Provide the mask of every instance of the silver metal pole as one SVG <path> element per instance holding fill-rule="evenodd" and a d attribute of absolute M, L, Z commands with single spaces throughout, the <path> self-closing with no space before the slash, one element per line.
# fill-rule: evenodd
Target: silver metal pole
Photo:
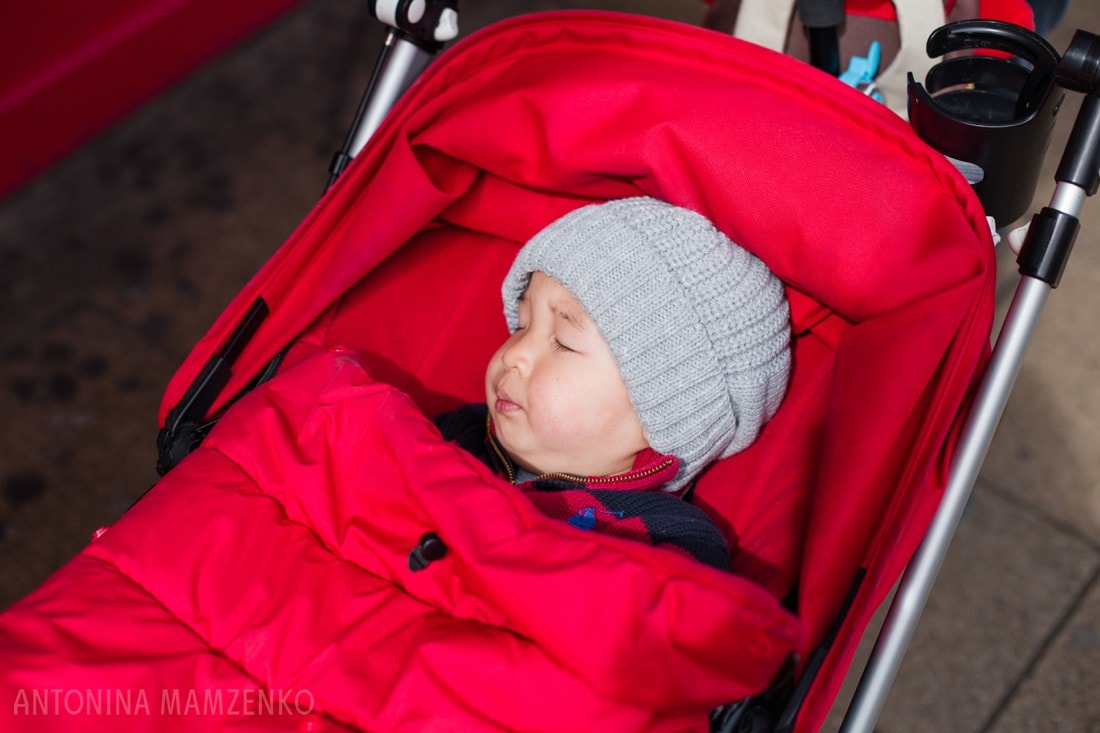
<path fill-rule="evenodd" d="M 426 67 L 433 55 L 416 44 L 402 38 L 392 31 L 386 38 L 386 45 L 392 46 L 386 60 L 361 121 L 354 134 L 353 140 L 348 152 L 351 158 L 356 157 L 376 131 L 390 110 L 401 96 Z"/>
<path fill-rule="evenodd" d="M 841 733 L 871 733 L 880 713 L 967 503 L 1020 369 L 1021 363 L 1041 312 L 1052 289 L 1051 285 L 1039 279 L 1022 276 L 994 349 L 991 361 L 961 435 L 943 498 L 926 535 L 902 577 L 896 594 L 841 729 Z M 1058 183 L 1050 206 L 1076 217 L 1082 208 L 1087 193 L 1073 183 Z"/>

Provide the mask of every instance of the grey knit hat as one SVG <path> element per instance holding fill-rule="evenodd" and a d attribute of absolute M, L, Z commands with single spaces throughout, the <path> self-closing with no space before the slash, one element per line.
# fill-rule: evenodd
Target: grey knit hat
<path fill-rule="evenodd" d="M 681 470 L 665 489 L 679 491 L 712 461 L 735 454 L 750 445 L 777 410 L 786 390 L 790 369 L 790 315 L 782 284 L 761 260 L 732 242 L 698 213 L 643 196 L 582 207 L 551 223 L 522 247 L 501 287 L 509 331 L 518 326 L 518 302 L 535 271 L 545 272 L 566 287 L 592 318 L 615 358 L 652 449 L 679 458 Z"/>

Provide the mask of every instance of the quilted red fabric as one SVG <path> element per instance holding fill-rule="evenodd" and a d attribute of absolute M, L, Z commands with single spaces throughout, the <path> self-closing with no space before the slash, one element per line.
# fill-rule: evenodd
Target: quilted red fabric
<path fill-rule="evenodd" d="M 224 709 L 193 717 L 171 707 L 171 691 L 222 689 L 226 702 L 235 689 L 260 689 L 295 700 L 289 710 L 256 714 L 254 726 L 296 729 L 304 715 L 323 716 L 361 730 L 641 730 L 666 731 L 705 730 L 707 710 L 766 686 L 798 643 L 799 624 L 775 599 L 746 579 L 711 568 L 675 551 L 581 530 L 542 514 L 522 493 L 456 446 L 443 440 L 409 397 L 370 378 L 353 352 L 335 351 L 308 357 L 237 404 L 204 443 L 116 524 L 28 601 L 3 614 L 0 635 L 6 663 L 0 681 L 5 699 L 17 699 L 20 688 L 33 697 L 5 730 L 124 730 L 211 729 L 227 723 L 247 729 L 248 716 Z M 149 714 L 76 715 L 76 698 L 35 712 L 33 696 L 42 689 L 40 662 L 47 662 L 49 688 L 145 690 Z M 421 570 L 410 569 L 409 555 L 429 531 L 443 539 L 447 553 Z M 95 577 L 97 587 L 123 589 L 127 603 L 91 605 L 86 583 Z"/>

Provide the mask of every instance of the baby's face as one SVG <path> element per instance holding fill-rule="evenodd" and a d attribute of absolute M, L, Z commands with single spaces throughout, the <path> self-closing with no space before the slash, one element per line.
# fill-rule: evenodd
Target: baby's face
<path fill-rule="evenodd" d="M 610 475 L 630 470 L 636 454 L 648 446 L 642 427 L 609 347 L 580 303 L 558 281 L 537 271 L 519 304 L 519 328 L 493 355 L 486 372 L 486 398 L 498 439 L 510 456 L 523 467 L 537 474 L 561 472 L 585 476 Z"/>

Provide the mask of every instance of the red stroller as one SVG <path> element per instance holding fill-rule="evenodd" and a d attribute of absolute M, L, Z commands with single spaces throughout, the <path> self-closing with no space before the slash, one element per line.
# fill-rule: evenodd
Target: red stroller
<path fill-rule="evenodd" d="M 312 214 L 225 311 L 173 378 L 162 406 L 166 455 L 209 427 L 188 420 L 225 415 L 209 436 L 114 526 L 34 593 L 0 616 L 0 690 L 15 703 L 12 729 L 110 729 L 623 730 L 700 730 L 755 724 L 814 731 L 826 715 L 867 621 L 910 560 L 942 498 L 954 456 L 950 511 L 960 511 L 972 457 L 954 449 L 987 354 L 993 315 L 993 248 L 983 206 L 957 170 L 888 110 L 791 59 L 699 29 L 617 14 L 573 13 L 535 16 L 502 24 L 456 47 L 406 94 Z M 783 407 L 752 448 L 713 467 L 698 483 L 694 499 L 732 538 L 734 575 L 722 574 L 665 551 L 607 537 L 583 535 L 540 515 L 508 487 L 438 440 L 423 415 L 479 398 L 483 365 L 504 334 L 497 287 L 518 245 L 552 219 L 585 203 L 643 193 L 700 211 L 763 260 L 787 283 L 795 338 L 792 386 Z M 1032 229 L 1064 243 L 1065 218 L 1053 214 Z M 1034 257 L 1037 277 L 1057 280 L 1055 254 Z M 1007 389 L 1000 360 L 993 361 L 992 391 Z M 427 542 L 437 532 L 448 552 L 436 557 Z"/>

